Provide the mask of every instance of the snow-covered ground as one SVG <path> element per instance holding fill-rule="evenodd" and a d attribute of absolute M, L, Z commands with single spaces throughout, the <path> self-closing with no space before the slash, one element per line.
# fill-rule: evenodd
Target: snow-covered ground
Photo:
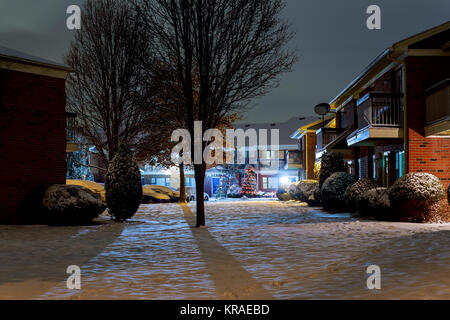
<path fill-rule="evenodd" d="M 431 225 L 376 222 L 353 219 L 348 214 L 330 215 L 295 202 L 255 201 L 214 201 L 206 204 L 208 228 L 195 229 L 190 227 L 194 222 L 195 203 L 182 207 L 176 204 L 143 205 L 131 222 L 124 224 L 114 223 L 103 217 L 98 225 L 83 227 L 0 226 L 0 298 L 45 299 L 291 299 L 329 298 L 370 299 L 450 299 L 450 248 L 450 225 Z M 66 268 L 70 265 L 79 265 L 82 271 L 81 290 L 68 290 L 66 286 Z M 366 270 L 369 265 L 378 265 L 381 269 L 381 290 L 368 290 L 366 286 Z"/>

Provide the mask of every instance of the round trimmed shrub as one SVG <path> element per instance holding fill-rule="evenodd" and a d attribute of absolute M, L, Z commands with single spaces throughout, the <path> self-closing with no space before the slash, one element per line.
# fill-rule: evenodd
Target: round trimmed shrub
<path fill-rule="evenodd" d="M 311 194 L 306 201 L 309 206 L 319 206 L 320 204 L 320 200 L 316 200 L 316 199 L 320 199 L 320 193 L 321 190 L 318 183 L 316 185 L 315 183 L 314 189 L 313 189 Z"/>
<path fill-rule="evenodd" d="M 105 180 L 106 199 L 109 211 L 113 219 L 117 221 L 124 221 L 132 217 L 138 209 L 143 196 L 141 177 L 139 169 L 131 150 L 125 146 L 121 146 L 109 165 Z"/>
<path fill-rule="evenodd" d="M 347 188 L 355 182 L 355 177 L 349 173 L 343 172 L 338 172 L 331 175 L 324 183 L 321 190 L 321 198 L 322 204 L 324 209 L 331 212 L 342 212 L 346 211 L 346 205 L 344 195 Z"/>
<path fill-rule="evenodd" d="M 68 185 L 53 185 L 46 190 L 42 200 L 41 206 L 47 223 L 50 225 L 82 225 L 90 222 L 101 214 L 106 209 L 106 205 L 100 200 L 90 191 L 80 186 Z"/>
<path fill-rule="evenodd" d="M 367 190 L 361 194 L 357 197 L 358 205 L 357 203 L 358 211 L 358 215 L 365 217 L 370 217 L 382 220 L 392 220 L 391 207 L 389 196 L 388 189 L 383 187 L 373 188 L 374 189 Z"/>
<path fill-rule="evenodd" d="M 319 183 L 316 188 L 314 190 L 313 196 L 315 204 L 315 205 L 320 206 L 322 202 L 321 192 L 321 188 Z"/>
<path fill-rule="evenodd" d="M 434 175 L 427 173 L 410 173 L 397 180 L 389 190 L 389 196 L 393 210 L 401 221 L 427 222 L 433 219 L 430 215 L 430 207 L 434 204 L 441 201 L 445 196 L 445 190 L 439 179 Z"/>
<path fill-rule="evenodd" d="M 359 180 L 346 189 L 344 196 L 346 202 L 347 208 L 350 212 L 354 213 L 358 211 L 358 199 L 365 191 L 373 189 L 379 187 L 378 182 L 370 178 L 364 178 Z"/>
<path fill-rule="evenodd" d="M 297 185 L 296 191 L 298 196 L 298 200 L 303 202 L 307 202 L 311 196 L 314 196 L 314 192 L 316 188 L 318 185 L 318 181 L 314 180 L 301 180 Z"/>
<path fill-rule="evenodd" d="M 295 200 L 300 201 L 300 196 L 298 186 L 299 186 L 299 182 L 292 182 L 288 187 L 288 192 L 292 200 Z"/>
<path fill-rule="evenodd" d="M 319 178 L 319 185 L 321 188 L 327 179 L 333 174 L 337 172 L 346 172 L 345 164 L 343 159 L 343 155 L 341 153 L 333 152 L 326 152 L 322 155 L 321 162 Z"/>
<path fill-rule="evenodd" d="M 292 200 L 288 191 L 286 188 L 279 188 L 276 193 L 277 197 L 280 201 L 287 201 Z"/>

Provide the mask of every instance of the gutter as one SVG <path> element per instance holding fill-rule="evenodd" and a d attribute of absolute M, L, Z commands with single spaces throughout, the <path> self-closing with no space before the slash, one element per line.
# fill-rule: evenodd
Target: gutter
<path fill-rule="evenodd" d="M 21 63 L 26 64 L 38 66 L 51 69 L 67 71 L 68 72 L 74 72 L 76 71 L 72 68 L 68 66 L 64 65 L 48 63 L 21 58 L 13 56 L 3 55 L 0 54 L 0 59 L 7 60 L 13 62 Z"/>

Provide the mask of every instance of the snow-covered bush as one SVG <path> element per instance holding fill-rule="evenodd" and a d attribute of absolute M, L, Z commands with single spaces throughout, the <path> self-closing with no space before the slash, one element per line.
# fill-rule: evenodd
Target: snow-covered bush
<path fill-rule="evenodd" d="M 373 189 L 378 187 L 378 183 L 374 180 L 370 178 L 364 178 L 359 180 L 346 189 L 344 196 L 346 202 L 347 208 L 350 212 L 356 212 L 358 209 L 358 199 L 361 194 L 368 190 Z"/>
<path fill-rule="evenodd" d="M 41 206 L 46 219 L 47 223 L 51 225 L 80 225 L 88 223 L 102 213 L 106 209 L 106 205 L 96 197 L 96 195 L 87 189 L 80 187 L 82 186 L 66 185 L 53 185 L 47 189 L 42 200 Z"/>
<path fill-rule="evenodd" d="M 140 171 L 132 153 L 130 149 L 125 146 L 121 146 L 114 158 L 110 161 L 105 180 L 106 199 L 109 211 L 114 220 L 124 221 L 132 217 L 138 209 L 143 195 Z"/>
<path fill-rule="evenodd" d="M 383 187 L 373 188 L 374 189 L 367 190 L 361 194 L 356 198 L 357 200 L 358 214 L 365 217 L 370 217 L 382 220 L 392 220 L 391 207 L 389 196 L 388 189 Z"/>
<path fill-rule="evenodd" d="M 314 190 L 313 195 L 314 205 L 313 205 L 308 202 L 309 205 L 314 206 L 320 206 L 322 202 L 321 192 L 321 188 L 319 184 L 318 184 L 316 188 Z M 309 200 L 310 201 L 313 199 Z"/>
<path fill-rule="evenodd" d="M 292 182 L 288 187 L 288 192 L 292 200 L 302 201 L 300 199 L 300 195 L 298 187 L 299 186 L 299 182 Z"/>
<path fill-rule="evenodd" d="M 447 199 L 443 199 L 430 205 L 427 209 L 425 216 L 427 217 L 426 222 L 435 223 L 446 223 L 450 222 L 450 206 Z"/>
<path fill-rule="evenodd" d="M 316 200 L 316 199 L 320 199 L 321 190 L 318 183 L 314 185 L 314 189 L 312 190 L 311 194 L 306 201 L 309 206 L 319 206 L 320 204 L 320 200 Z"/>
<path fill-rule="evenodd" d="M 298 198 L 299 201 L 306 202 L 311 198 L 309 197 L 314 197 L 314 192 L 316 188 L 318 185 L 318 181 L 314 180 L 303 180 L 298 183 L 298 184 L 296 188 L 296 191 Z"/>
<path fill-rule="evenodd" d="M 427 222 L 434 218 L 430 216 L 430 207 L 434 204 L 441 201 L 445 196 L 445 188 L 437 177 L 428 173 L 410 173 L 397 180 L 389 190 L 389 196 L 393 210 L 400 220 L 404 221 Z"/>
<path fill-rule="evenodd" d="M 343 155 L 341 153 L 331 152 L 326 152 L 322 155 L 321 162 L 319 180 L 319 185 L 321 188 L 327 179 L 333 174 L 337 172 L 346 172 L 345 164 L 343 159 Z"/>
<path fill-rule="evenodd" d="M 241 189 L 238 185 L 234 184 L 229 189 L 227 195 L 230 198 L 241 198 L 242 196 L 242 187 Z"/>
<path fill-rule="evenodd" d="M 322 204 L 324 209 L 331 212 L 342 212 L 346 210 L 346 207 L 344 195 L 347 188 L 355 182 L 355 177 L 352 175 L 345 172 L 338 172 L 331 175 L 324 183 L 321 189 L 321 198 Z"/>
<path fill-rule="evenodd" d="M 286 188 L 279 188 L 276 193 L 277 197 L 280 201 L 287 201 L 292 200 L 288 191 Z"/>

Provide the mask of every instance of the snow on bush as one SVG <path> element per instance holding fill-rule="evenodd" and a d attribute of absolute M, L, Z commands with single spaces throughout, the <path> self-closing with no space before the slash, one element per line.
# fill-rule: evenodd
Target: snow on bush
<path fill-rule="evenodd" d="M 318 183 L 316 184 L 315 184 L 311 194 L 308 198 L 308 200 L 306 201 L 309 206 L 319 206 L 320 204 L 320 200 L 316 200 L 316 199 L 320 199 L 321 190 Z"/>
<path fill-rule="evenodd" d="M 343 155 L 341 153 L 331 152 L 326 152 L 322 155 L 321 162 L 319 180 L 319 185 L 321 189 L 326 180 L 333 174 L 337 172 L 346 172 L 345 164 L 343 159 Z"/>
<path fill-rule="evenodd" d="M 346 189 L 344 196 L 346 202 L 347 208 L 350 212 L 356 212 L 358 209 L 358 199 L 365 191 L 376 188 L 379 186 L 377 182 L 370 178 L 364 178 L 359 180 Z"/>
<path fill-rule="evenodd" d="M 121 146 L 109 165 L 105 181 L 106 199 L 109 211 L 114 220 L 120 221 L 124 221 L 130 218 L 135 214 L 139 207 L 143 194 L 140 171 L 132 153 L 130 149 L 125 146 Z"/>
<path fill-rule="evenodd" d="M 392 219 L 391 214 L 391 205 L 390 203 L 388 189 L 383 187 L 379 187 L 365 191 L 357 197 L 358 214 L 365 217 L 370 217 L 383 220 L 388 220 Z"/>
<path fill-rule="evenodd" d="M 288 192 L 291 198 L 291 199 L 299 201 L 301 201 L 298 187 L 299 186 L 299 182 L 292 182 L 288 187 Z"/>
<path fill-rule="evenodd" d="M 314 192 L 318 186 L 318 181 L 314 180 L 302 180 L 297 184 L 296 189 L 297 196 L 299 201 L 306 202 L 307 202 L 311 199 L 312 200 L 314 200 Z"/>
<path fill-rule="evenodd" d="M 292 200 L 290 195 L 287 189 L 285 188 L 279 188 L 276 193 L 277 197 L 280 201 L 287 201 Z"/>
<path fill-rule="evenodd" d="M 434 204 L 441 201 L 445 196 L 445 188 L 437 177 L 428 173 L 410 173 L 398 179 L 389 190 L 389 197 L 394 211 L 401 221 L 427 222 L 433 220 L 434 220 L 433 214 L 430 210 L 430 207 Z"/>
<path fill-rule="evenodd" d="M 46 218 L 47 223 L 51 225 L 80 225 L 88 223 L 102 213 L 106 209 L 106 205 L 98 199 L 96 195 L 90 191 L 80 186 L 68 185 L 53 185 L 46 190 L 41 205 Z"/>
<path fill-rule="evenodd" d="M 313 200 L 314 202 L 314 206 L 320 206 L 322 202 L 321 199 L 321 188 L 319 184 L 318 184 L 314 190 L 313 197 L 314 198 L 309 200 L 309 201 Z M 307 203 L 310 205 L 313 205 L 309 203 Z"/>
<path fill-rule="evenodd" d="M 235 184 L 229 188 L 227 195 L 230 198 L 241 198 L 243 194 L 242 193 L 242 188 Z"/>
<path fill-rule="evenodd" d="M 331 175 L 324 183 L 321 189 L 321 198 L 322 204 L 324 209 L 331 212 L 341 212 L 346 211 L 346 207 L 344 195 L 347 188 L 355 182 L 355 177 L 352 175 L 345 172 L 338 172 Z"/>

